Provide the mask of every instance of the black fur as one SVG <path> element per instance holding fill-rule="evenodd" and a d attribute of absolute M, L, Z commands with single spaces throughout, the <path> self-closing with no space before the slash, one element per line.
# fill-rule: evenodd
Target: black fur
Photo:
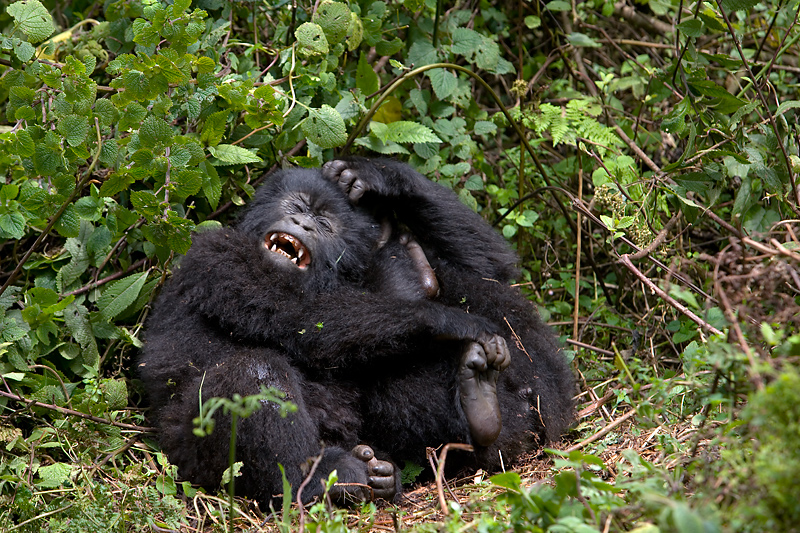
<path fill-rule="evenodd" d="M 264 502 L 283 491 L 277 463 L 282 464 L 295 490 L 305 476 L 304 464 L 323 450 L 324 457 L 303 495 L 305 501 L 321 493 L 321 479 L 337 468 L 340 482 L 368 484 L 366 464 L 349 453 L 354 446 L 363 442 L 397 463 L 407 459 L 423 465 L 426 447 L 472 440 L 459 400 L 457 366 L 465 343 L 490 333 L 505 336 L 512 355 L 511 367 L 502 372 L 497 386 L 503 423 L 502 433 L 492 445 L 451 459 L 463 466 L 497 468 L 500 449 L 506 462 L 535 446 L 557 439 L 572 420 L 573 377 L 550 331 L 537 317 L 533 305 L 507 283 L 515 273 L 515 256 L 502 238 L 452 193 L 396 161 L 351 160 L 340 165 L 355 173 L 366 190 L 354 206 L 336 185 L 323 179 L 321 170 L 288 170 L 278 172 L 260 189 L 238 227 L 196 235 L 193 246 L 159 298 L 149 324 L 139 371 L 149 396 L 163 448 L 185 479 L 216 488 L 227 465 L 229 428 L 221 418 L 212 435 L 201 440 L 192 434 L 192 419 L 198 415 L 198 390 L 203 380 L 203 397 L 255 394 L 261 384 L 281 389 L 299 409 L 285 419 L 269 404 L 239 424 L 236 458 L 245 464 L 237 484 L 238 491 Z M 395 234 L 381 248 L 379 217 L 392 217 L 393 227 L 407 229 L 420 242 L 440 284 L 437 298 L 412 297 L 415 271 Z M 264 236 L 271 227 L 301 225 L 313 263 L 303 272 L 263 247 Z M 301 224 L 285 200 L 299 195 L 306 199 L 311 212 Z M 527 354 L 520 350 L 513 334 L 518 335 Z"/>

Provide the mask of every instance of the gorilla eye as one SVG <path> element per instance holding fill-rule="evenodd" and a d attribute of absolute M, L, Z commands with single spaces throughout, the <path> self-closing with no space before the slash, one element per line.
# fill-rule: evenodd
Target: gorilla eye
<path fill-rule="evenodd" d="M 332 233 L 333 232 L 333 228 L 331 224 L 326 218 L 320 217 L 319 216 L 318 221 L 318 222 L 320 226 L 324 231 Z"/>

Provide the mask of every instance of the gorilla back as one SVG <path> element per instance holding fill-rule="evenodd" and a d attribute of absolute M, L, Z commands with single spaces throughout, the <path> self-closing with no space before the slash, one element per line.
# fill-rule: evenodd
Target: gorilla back
<path fill-rule="evenodd" d="M 310 459 L 321 459 L 302 497 L 306 501 L 322 493 L 322 480 L 337 469 L 339 484 L 332 490 L 336 499 L 394 498 L 401 490 L 396 462 L 408 460 L 422 464 L 426 447 L 452 442 L 473 443 L 476 452 L 452 458 L 463 466 L 496 468 L 500 450 L 507 461 L 539 444 L 558 438 L 572 419 L 573 379 L 549 329 L 542 324 L 529 301 L 506 283 L 513 274 L 515 257 L 502 238 L 449 191 L 394 161 L 356 159 L 328 163 L 323 169 L 278 171 L 260 189 L 237 227 L 200 234 L 160 296 L 148 324 L 145 349 L 138 364 L 162 446 L 182 477 L 215 489 L 227 465 L 230 424 L 219 416 L 214 432 L 204 439 L 194 436 L 192 421 L 199 414 L 199 398 L 256 394 L 263 385 L 281 390 L 298 410 L 285 418 L 269 403 L 238 425 L 236 459 L 244 463 L 237 491 L 266 503 L 282 491 L 280 463 L 295 490 L 306 476 Z"/>

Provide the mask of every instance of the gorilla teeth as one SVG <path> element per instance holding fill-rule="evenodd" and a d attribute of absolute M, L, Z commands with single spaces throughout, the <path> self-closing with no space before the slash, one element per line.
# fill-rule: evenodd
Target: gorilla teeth
<path fill-rule="evenodd" d="M 303 270 L 307 268 L 311 261 L 310 255 L 307 249 L 299 239 L 292 235 L 284 232 L 271 232 L 265 238 L 264 246 L 270 251 L 288 259 L 296 266 Z"/>

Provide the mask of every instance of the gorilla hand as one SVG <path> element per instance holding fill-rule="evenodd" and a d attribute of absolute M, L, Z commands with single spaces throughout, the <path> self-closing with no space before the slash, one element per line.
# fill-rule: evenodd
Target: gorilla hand
<path fill-rule="evenodd" d="M 458 378 L 461 404 L 467 420 L 473 440 L 480 446 L 489 446 L 496 440 L 502 429 L 502 421 L 497 393 L 497 383 L 500 372 L 510 365 L 511 357 L 505 339 L 498 335 L 487 335 L 475 342 L 470 342 L 464 349 L 458 371 Z"/>
<path fill-rule="evenodd" d="M 365 462 L 367 467 L 368 475 L 368 484 L 373 490 L 373 494 L 374 498 L 381 498 L 390 502 L 397 493 L 397 483 L 399 479 L 399 472 L 396 472 L 394 465 L 390 462 L 377 459 L 372 448 L 366 445 L 358 445 L 352 451 L 353 456 Z"/>

